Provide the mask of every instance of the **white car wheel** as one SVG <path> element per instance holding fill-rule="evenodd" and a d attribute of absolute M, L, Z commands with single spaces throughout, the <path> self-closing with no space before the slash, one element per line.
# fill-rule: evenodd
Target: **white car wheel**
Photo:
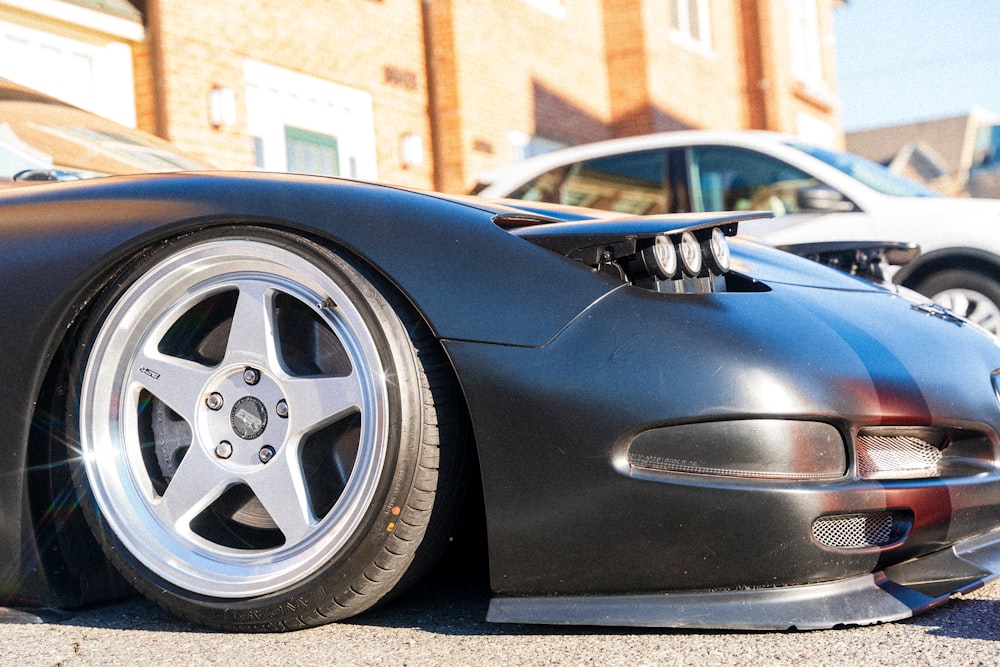
<path fill-rule="evenodd" d="M 1000 335 L 1000 284 L 992 278 L 977 272 L 961 269 L 955 269 L 938 272 L 918 284 L 916 290 L 932 298 L 935 302 L 992 333 Z"/>

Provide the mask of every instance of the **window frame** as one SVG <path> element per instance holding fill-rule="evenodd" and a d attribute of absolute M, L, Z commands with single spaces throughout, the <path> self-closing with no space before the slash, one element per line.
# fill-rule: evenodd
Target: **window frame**
<path fill-rule="evenodd" d="M 700 151 L 713 150 L 721 150 L 740 153 L 758 160 L 769 161 L 778 165 L 783 169 L 800 174 L 811 183 L 795 188 L 795 205 L 790 209 L 786 206 L 782 206 L 782 211 L 774 211 L 776 215 L 816 213 L 820 211 L 799 208 L 798 191 L 809 187 L 822 186 L 830 187 L 814 175 L 782 159 L 763 151 L 752 148 L 722 144 L 698 144 L 674 149 L 683 155 L 683 177 L 687 185 L 690 210 L 694 212 L 718 212 L 730 210 L 744 210 L 737 207 L 728 207 L 724 204 L 717 208 L 706 210 L 706 202 L 702 190 L 702 181 L 700 177 L 700 165 L 696 160 L 696 153 Z M 782 184 L 794 182 L 795 181 L 775 181 L 760 184 L 756 187 L 766 188 L 773 192 L 780 190 Z M 770 210 L 753 205 L 752 210 Z M 739 160 L 730 161 L 738 164 Z M 747 187 L 755 187 L 752 183 Z M 763 193 L 757 192 L 755 196 Z"/>
<path fill-rule="evenodd" d="M 668 0 L 668 5 L 670 36 L 673 41 L 692 50 L 711 54 L 714 50 L 711 20 L 710 0 Z"/>
<path fill-rule="evenodd" d="M 671 185 L 675 182 L 670 173 L 669 152 L 664 148 L 655 148 L 594 157 L 560 165 L 530 179 L 510 193 L 510 197 L 523 200 L 590 207 L 626 214 L 638 215 L 677 212 L 676 192 Z M 604 180 L 588 173 L 592 165 L 618 160 L 626 163 L 638 156 L 649 156 L 653 165 L 659 167 L 658 187 L 642 187 L 642 178 L 634 178 L 628 174 L 610 171 L 611 178 Z M 614 196 L 612 207 L 608 205 L 602 198 Z M 567 193 L 567 186 L 578 182 L 580 186 Z"/>
<path fill-rule="evenodd" d="M 816 0 L 785 0 L 788 20 L 790 59 L 791 74 L 809 90 L 824 91 L 828 88 L 823 65 L 823 45 L 819 22 L 819 15 Z"/>

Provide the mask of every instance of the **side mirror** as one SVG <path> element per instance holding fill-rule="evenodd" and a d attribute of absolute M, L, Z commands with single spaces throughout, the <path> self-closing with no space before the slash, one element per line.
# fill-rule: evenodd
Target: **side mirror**
<path fill-rule="evenodd" d="M 29 169 L 17 173 L 13 177 L 14 181 L 28 182 L 49 181 L 58 181 L 77 180 L 81 178 L 80 174 L 74 172 L 55 169 Z"/>
<path fill-rule="evenodd" d="M 839 212 L 854 212 L 859 210 L 855 204 L 849 200 L 839 191 L 825 184 L 816 184 L 799 189 L 796 194 L 796 201 L 800 211 Z"/>

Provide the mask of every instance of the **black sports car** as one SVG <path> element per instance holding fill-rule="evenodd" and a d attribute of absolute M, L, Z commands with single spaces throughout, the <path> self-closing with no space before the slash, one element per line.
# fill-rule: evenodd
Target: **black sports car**
<path fill-rule="evenodd" d="M 588 213 L 554 209 L 547 213 L 347 181 L 253 174 L 169 174 L 23 186 L 0 192 L 4 298 L 0 304 L 0 424 L 0 561 L 3 604 L 27 607 L 69 607 L 107 598 L 127 582 L 171 611 L 206 625 L 233 630 L 283 630 L 310 626 L 360 613 L 421 576 L 453 535 L 457 517 L 481 500 L 492 590 L 490 621 L 749 628 L 817 628 L 901 619 L 979 585 L 1000 573 L 1000 418 L 997 341 L 944 311 L 793 256 L 732 238 L 747 213 L 590 219 Z"/>

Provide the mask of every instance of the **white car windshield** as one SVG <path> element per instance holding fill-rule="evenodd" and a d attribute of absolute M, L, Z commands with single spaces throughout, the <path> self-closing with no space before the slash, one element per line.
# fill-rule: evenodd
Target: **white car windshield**
<path fill-rule="evenodd" d="M 788 145 L 814 157 L 881 193 L 893 196 L 924 197 L 937 197 L 942 195 L 916 182 L 892 172 L 881 165 L 851 153 L 831 150 L 810 145 L 789 142 Z"/>

